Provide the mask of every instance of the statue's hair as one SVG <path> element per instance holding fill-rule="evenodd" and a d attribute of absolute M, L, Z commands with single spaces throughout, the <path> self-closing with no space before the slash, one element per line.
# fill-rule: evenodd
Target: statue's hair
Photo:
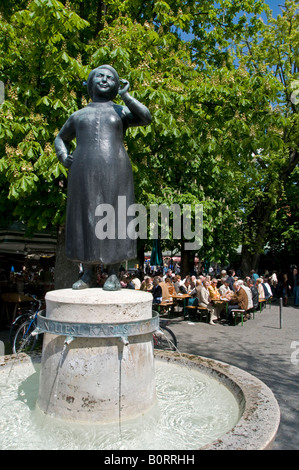
<path fill-rule="evenodd" d="M 102 68 L 105 68 L 111 71 L 115 79 L 116 83 L 116 87 L 115 94 L 112 99 L 116 97 L 118 92 L 118 89 L 120 84 L 119 77 L 117 72 L 112 66 L 106 65 L 102 65 L 92 70 L 89 75 L 87 81 L 87 87 L 88 93 L 91 99 L 93 99 L 92 83 L 93 81 L 94 76 L 97 71 Z"/>

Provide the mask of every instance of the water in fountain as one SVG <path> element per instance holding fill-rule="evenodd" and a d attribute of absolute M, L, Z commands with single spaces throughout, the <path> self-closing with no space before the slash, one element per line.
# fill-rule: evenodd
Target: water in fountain
<path fill-rule="evenodd" d="M 10 373 L 10 380 L 6 386 L 8 367 L 1 371 L 0 386 L 1 407 L 0 420 L 0 449 L 140 449 L 170 450 L 183 449 L 195 449 L 212 441 L 232 428 L 239 419 L 239 407 L 237 401 L 231 392 L 217 380 L 195 369 L 187 369 L 181 365 L 169 364 L 159 360 L 155 362 L 158 403 L 157 407 L 139 419 L 126 422 L 105 425 L 70 423 L 47 416 L 35 407 L 38 394 L 40 365 L 27 362 L 14 366 Z"/>

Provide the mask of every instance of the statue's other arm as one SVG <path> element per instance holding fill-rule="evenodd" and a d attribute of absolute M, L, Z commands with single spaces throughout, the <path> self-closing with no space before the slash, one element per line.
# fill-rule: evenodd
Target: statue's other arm
<path fill-rule="evenodd" d="M 72 115 L 66 122 L 57 136 L 54 143 L 57 156 L 59 160 L 65 167 L 70 168 L 73 161 L 73 156 L 69 153 L 70 143 L 76 136 L 74 122 Z"/>

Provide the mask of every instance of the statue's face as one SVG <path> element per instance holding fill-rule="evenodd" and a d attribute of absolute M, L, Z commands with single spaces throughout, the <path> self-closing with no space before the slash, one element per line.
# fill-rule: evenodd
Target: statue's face
<path fill-rule="evenodd" d="M 113 99 L 117 95 L 118 89 L 118 84 L 112 72 L 108 69 L 104 68 L 101 68 L 97 70 L 93 79 L 93 93 L 94 97 L 98 96 L 107 98 L 108 99 Z"/>

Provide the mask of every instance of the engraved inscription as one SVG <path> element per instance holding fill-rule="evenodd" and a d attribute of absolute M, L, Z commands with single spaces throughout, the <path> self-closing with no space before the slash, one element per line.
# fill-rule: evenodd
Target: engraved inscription
<path fill-rule="evenodd" d="M 58 335 L 67 336 L 97 338 L 129 336 L 151 333 L 155 331 L 159 328 L 159 318 L 157 313 L 155 312 L 152 319 L 127 323 L 113 324 L 98 324 L 65 322 L 52 320 L 44 317 L 40 314 L 38 315 L 37 324 L 38 328 L 43 332 Z"/>

